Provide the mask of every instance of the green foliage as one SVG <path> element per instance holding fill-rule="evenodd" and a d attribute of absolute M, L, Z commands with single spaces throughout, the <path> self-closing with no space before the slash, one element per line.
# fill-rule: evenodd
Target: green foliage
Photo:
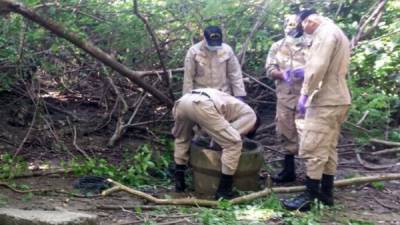
<path fill-rule="evenodd" d="M 81 176 L 84 175 L 91 175 L 102 176 L 116 180 L 132 186 L 137 186 L 147 184 L 157 181 L 153 175 L 158 175 L 158 178 L 164 178 L 165 182 L 166 175 L 165 171 L 170 162 L 170 152 L 165 153 L 165 155 L 161 155 L 158 160 L 153 159 L 150 145 L 144 144 L 139 146 L 135 152 L 131 153 L 126 153 L 124 156 L 124 160 L 116 166 L 108 162 L 104 159 L 74 160 L 68 163 L 64 163 L 64 167 L 70 167 L 74 174 Z"/>
<path fill-rule="evenodd" d="M 400 15 L 400 4 L 390 1 L 387 4 L 387 12 L 385 12 L 384 17 L 378 28 L 374 33 L 378 36 L 371 40 L 367 40 L 360 43 L 354 50 L 350 67 L 350 86 L 352 93 L 353 102 L 350 113 L 349 120 L 354 123 L 360 120 L 364 113 L 368 110 L 369 114 L 361 125 L 361 126 L 371 131 L 367 135 L 356 130 L 353 131 L 360 139 L 361 141 L 369 136 L 382 137 L 389 124 L 399 124 L 398 115 L 400 111 L 400 102 L 399 98 L 400 92 L 400 40 L 398 37 L 398 32 L 399 22 L 396 18 Z M 399 129 L 390 129 L 388 134 L 393 141 L 400 140 Z"/>
<path fill-rule="evenodd" d="M 0 193 L 0 207 L 3 207 L 7 205 L 8 204 L 8 200 L 7 196 L 4 195 Z"/>
<path fill-rule="evenodd" d="M 313 208 L 310 212 L 304 213 L 288 211 L 282 208 L 280 201 L 276 195 L 272 194 L 271 196 L 253 201 L 244 205 L 230 205 L 222 201 L 217 209 L 201 208 L 200 209 L 198 217 L 198 221 L 206 225 L 210 224 L 215 225 L 229 224 L 236 225 L 249 225 L 247 224 L 256 225 L 269 223 L 266 221 L 280 219 L 286 224 L 291 225 L 320 225 L 320 220 L 324 214 L 324 206 L 320 205 Z"/>
<path fill-rule="evenodd" d="M 261 203 L 261 208 L 265 208 L 277 210 L 282 211 L 283 209 L 281 202 L 275 194 L 272 194 L 267 198 L 262 199 L 260 205 Z"/>
<path fill-rule="evenodd" d="M 385 187 L 385 186 L 384 182 L 380 181 L 375 181 L 377 182 L 372 182 L 371 185 L 375 188 L 379 190 L 383 190 Z"/>
<path fill-rule="evenodd" d="M 238 225 L 243 224 L 238 221 L 237 220 L 235 215 L 232 210 L 226 210 L 214 209 L 202 208 L 199 214 L 199 219 L 202 224 L 207 225 L 223 225 L 227 224 L 234 225 Z"/>
<path fill-rule="evenodd" d="M 20 157 L 12 158 L 14 157 L 10 154 L 6 153 L 0 155 L 0 179 L 11 179 L 15 176 L 21 174 L 27 170 L 28 166 L 26 162 Z"/>
<path fill-rule="evenodd" d="M 316 219 L 313 214 L 306 214 L 302 216 L 295 216 L 289 217 L 284 219 L 285 223 L 289 225 L 320 225 L 320 224 Z"/>
<path fill-rule="evenodd" d="M 35 195 L 31 192 L 30 192 L 26 194 L 21 198 L 21 201 L 26 203 L 27 202 L 31 200 L 34 196 Z"/>
<path fill-rule="evenodd" d="M 288 215 L 291 215 L 286 217 L 285 216 L 284 220 L 287 224 L 292 225 L 320 225 L 320 219 L 323 215 L 325 206 L 321 204 L 316 201 L 315 200 L 315 204 L 309 212 L 299 214 L 299 212 L 288 212 L 287 216 Z"/>

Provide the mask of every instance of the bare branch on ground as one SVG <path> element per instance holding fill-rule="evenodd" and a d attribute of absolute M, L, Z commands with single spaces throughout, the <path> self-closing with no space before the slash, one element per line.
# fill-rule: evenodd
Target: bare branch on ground
<path fill-rule="evenodd" d="M 376 144 L 380 144 L 390 146 L 395 146 L 400 147 L 400 142 L 397 142 L 382 140 L 374 138 L 373 138 L 369 140 L 372 143 Z"/>
<path fill-rule="evenodd" d="M 114 186 L 113 187 L 102 192 L 102 195 L 105 196 L 109 195 L 114 192 L 120 191 L 124 191 L 136 196 L 147 200 L 153 203 L 161 205 L 175 205 L 200 206 L 213 207 L 218 206 L 219 202 L 214 200 L 197 199 L 192 197 L 188 198 L 172 199 L 163 199 L 157 198 L 149 194 L 134 189 L 112 180 L 108 179 Z M 238 204 L 242 203 L 270 195 L 272 193 L 289 193 L 300 192 L 305 190 L 305 186 L 294 186 L 292 187 L 280 187 L 268 188 L 261 191 L 242 196 L 229 200 L 230 204 Z M 345 187 L 353 185 L 358 185 L 377 181 L 400 180 L 400 173 L 393 173 L 391 174 L 387 174 L 371 176 L 353 178 L 335 181 L 335 187 Z"/>

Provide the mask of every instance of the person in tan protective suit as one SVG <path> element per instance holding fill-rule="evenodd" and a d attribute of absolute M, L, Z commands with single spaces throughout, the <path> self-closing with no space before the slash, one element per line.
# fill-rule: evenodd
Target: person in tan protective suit
<path fill-rule="evenodd" d="M 297 107 L 300 113 L 305 113 L 304 124 L 300 137 L 300 147 L 299 152 L 300 156 L 306 160 L 306 174 L 307 176 L 305 181 L 306 191 L 293 199 L 284 200 L 283 205 L 290 210 L 309 210 L 312 204 L 316 200 L 327 205 L 333 205 L 333 195 L 334 175 L 336 174 L 338 157 L 336 147 L 340 132 L 341 124 L 345 121 L 348 110 L 351 103 L 351 96 L 346 81 L 346 76 L 350 59 L 350 44 L 348 39 L 342 30 L 329 19 L 315 14 L 313 10 L 303 10 L 298 15 L 305 33 L 312 35 L 313 42 L 310 51 L 305 68 L 305 74 L 300 96 Z"/>
<path fill-rule="evenodd" d="M 306 56 L 309 46 L 309 41 L 305 40 L 302 34 L 302 29 L 298 28 L 297 17 L 296 15 L 290 15 L 285 18 L 285 38 L 282 39 L 272 44 L 267 57 L 265 67 L 267 77 L 275 81 L 277 100 L 275 122 L 276 120 L 276 132 L 281 145 L 280 149 L 285 156 L 283 164 L 283 170 L 272 178 L 273 182 L 281 183 L 294 181 L 296 179 L 295 168 L 295 160 L 294 156 L 298 154 L 298 135 L 296 127 L 295 120 L 299 116 L 296 109 L 297 102 L 300 95 L 300 91 L 303 81 Z"/>
<path fill-rule="evenodd" d="M 223 42 L 221 29 L 216 26 L 209 26 L 204 31 L 204 39 L 190 48 L 186 55 L 184 63 L 184 71 L 183 94 L 189 93 L 191 90 L 199 88 L 213 88 L 232 95 L 242 100 L 246 93 L 242 75 L 241 67 L 231 47 Z"/>
<path fill-rule="evenodd" d="M 228 199 L 232 197 L 232 188 L 233 176 L 236 171 L 241 153 L 242 145 L 242 135 L 253 136 L 258 125 L 256 115 L 252 108 L 245 103 L 226 93 L 210 88 L 204 88 L 202 89 L 196 89 L 184 95 L 176 101 L 173 110 L 173 114 L 175 122 L 172 132 L 175 138 L 174 160 L 176 164 L 175 173 L 175 187 L 177 192 L 183 192 L 186 188 L 184 176 L 186 166 L 189 160 L 189 150 L 193 136 L 193 126 L 198 125 L 218 144 L 222 147 L 222 153 L 221 160 L 222 164 L 220 182 L 215 197 L 216 199 L 223 198 Z"/>

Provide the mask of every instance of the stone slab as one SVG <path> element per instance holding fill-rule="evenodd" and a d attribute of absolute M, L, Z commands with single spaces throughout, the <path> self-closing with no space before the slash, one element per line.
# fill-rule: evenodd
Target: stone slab
<path fill-rule="evenodd" d="M 98 224 L 96 215 L 86 214 L 88 213 L 65 211 L 56 211 L 34 210 L 25 210 L 10 208 L 0 208 L 0 225 L 94 225 Z"/>

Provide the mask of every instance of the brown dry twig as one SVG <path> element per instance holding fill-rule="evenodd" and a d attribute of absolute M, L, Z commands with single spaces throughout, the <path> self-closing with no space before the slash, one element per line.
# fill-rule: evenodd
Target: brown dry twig
<path fill-rule="evenodd" d="M 113 205 L 98 205 L 97 204 L 96 209 L 107 210 L 120 210 L 121 208 L 121 207 L 125 209 L 136 209 L 141 208 L 139 209 L 146 210 L 159 209 L 164 206 L 152 205 L 127 205 L 123 206 L 117 205 L 119 206 Z"/>
<path fill-rule="evenodd" d="M 12 177 L 13 179 L 24 178 L 32 177 L 45 176 L 59 174 L 67 174 L 72 172 L 72 169 L 54 168 L 55 169 L 41 170 L 34 170 L 25 172 L 21 174 L 16 175 Z"/>
<path fill-rule="evenodd" d="M 398 164 L 382 165 L 377 165 L 369 163 L 362 159 L 360 154 L 361 153 L 356 151 L 356 156 L 358 161 L 364 168 L 372 170 L 378 170 L 387 169 L 395 166 Z"/>
<path fill-rule="evenodd" d="M 400 142 L 396 142 L 383 140 L 373 138 L 369 140 L 372 143 L 376 144 L 380 144 L 390 146 L 396 146 L 400 147 Z"/>
<path fill-rule="evenodd" d="M 52 189 L 48 188 L 40 189 L 34 189 L 22 190 L 15 188 L 11 185 L 5 182 L 1 182 L 0 180 L 0 186 L 6 187 L 14 192 L 22 194 L 33 193 L 45 193 L 52 192 L 61 194 L 65 194 L 71 196 L 81 198 L 92 198 L 101 196 L 99 195 L 92 195 L 90 196 L 82 195 L 71 192 L 66 191 L 62 189 Z"/>
<path fill-rule="evenodd" d="M 25 143 L 28 139 L 32 131 L 34 125 L 35 125 L 39 109 L 40 102 L 39 101 L 38 95 L 33 89 L 35 85 L 33 82 L 35 81 L 32 78 L 32 83 L 30 86 L 28 85 L 23 81 L 26 87 L 27 93 L 29 96 L 35 107 L 34 113 L 29 127 L 26 133 L 26 134 L 16 150 L 13 156 L 13 158 L 16 158 L 22 149 Z M 37 82 L 38 87 L 39 85 L 38 92 L 39 94 L 40 90 L 40 82 Z"/>
<path fill-rule="evenodd" d="M 257 79 L 251 75 L 245 72 L 241 72 L 244 73 L 242 74 L 248 77 L 255 82 L 260 85 L 266 88 L 270 91 L 274 93 L 276 93 L 275 89 L 274 89 L 271 87 L 265 84 Z"/>
<path fill-rule="evenodd" d="M 400 147 L 396 148 L 384 149 L 383 150 L 377 151 L 372 153 L 372 155 L 377 155 L 386 154 L 400 152 Z"/>

